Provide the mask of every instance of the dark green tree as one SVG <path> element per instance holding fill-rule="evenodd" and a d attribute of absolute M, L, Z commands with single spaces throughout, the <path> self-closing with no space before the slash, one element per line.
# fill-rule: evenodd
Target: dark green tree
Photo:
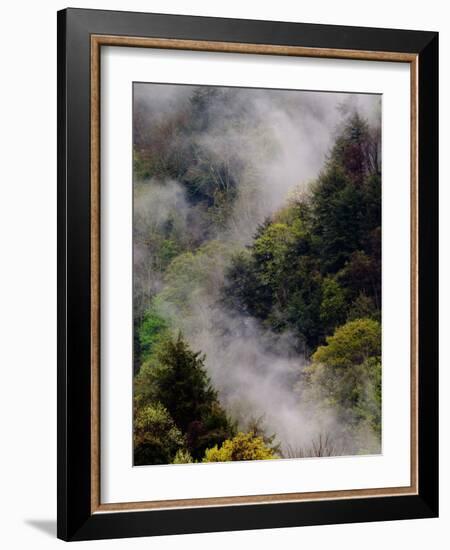
<path fill-rule="evenodd" d="M 143 366 L 136 380 L 135 390 L 137 408 L 141 407 L 148 403 L 161 403 L 167 410 L 173 419 L 176 425 L 186 437 L 188 450 L 195 459 L 201 458 L 204 449 L 213 444 L 219 443 L 228 437 L 233 433 L 233 428 L 218 400 L 217 392 L 213 388 L 204 366 L 205 357 L 199 352 L 193 352 L 181 334 L 175 339 L 168 337 L 163 340 L 156 346 L 153 354 Z"/>
<path fill-rule="evenodd" d="M 320 176 L 314 189 L 311 198 L 313 213 L 313 236 L 320 262 L 322 273 L 335 273 L 344 266 L 353 251 L 361 247 L 363 238 L 362 229 L 362 223 L 364 212 L 364 196 L 362 190 L 350 180 L 342 169 L 334 164 L 331 164 L 328 170 Z"/>

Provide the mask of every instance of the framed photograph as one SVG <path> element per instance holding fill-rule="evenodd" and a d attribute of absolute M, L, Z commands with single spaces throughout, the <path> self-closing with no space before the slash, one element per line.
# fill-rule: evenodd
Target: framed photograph
<path fill-rule="evenodd" d="M 74 9 L 58 12 L 58 315 L 58 537 L 77 540 L 433 517 L 438 515 L 438 365 L 437 356 L 438 34 L 429 32 Z"/>

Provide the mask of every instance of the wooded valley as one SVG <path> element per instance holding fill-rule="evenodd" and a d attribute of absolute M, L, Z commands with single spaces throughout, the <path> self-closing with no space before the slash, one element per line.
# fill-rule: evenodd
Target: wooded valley
<path fill-rule="evenodd" d="M 139 465 L 372 454 L 381 453 L 381 97 L 331 93 L 144 84 L 134 84 L 133 122 L 134 264 L 134 465 Z"/>

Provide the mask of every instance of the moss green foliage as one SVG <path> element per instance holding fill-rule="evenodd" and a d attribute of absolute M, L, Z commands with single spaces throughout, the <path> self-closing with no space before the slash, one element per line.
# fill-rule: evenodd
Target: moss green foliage
<path fill-rule="evenodd" d="M 321 292 L 322 297 L 320 307 L 320 319 L 326 333 L 330 333 L 334 326 L 344 321 L 347 307 L 345 294 L 344 290 L 337 280 L 329 276 L 323 278 Z"/>
<path fill-rule="evenodd" d="M 180 431 L 176 426 L 167 409 L 157 401 L 155 404 L 147 405 L 139 408 L 136 412 L 134 422 L 134 465 L 157 464 L 164 464 L 172 462 L 177 452 L 184 445 L 184 440 Z"/>
<path fill-rule="evenodd" d="M 203 462 L 219 462 L 249 460 L 264 460 L 277 458 L 273 450 L 266 445 L 261 437 L 256 436 L 251 433 L 245 433 L 239 432 L 233 439 L 224 441 L 220 448 L 216 445 L 211 448 L 206 450 Z"/>
<path fill-rule="evenodd" d="M 310 393 L 309 398 L 325 404 L 337 412 L 340 418 L 348 424 L 355 424 L 368 423 L 375 432 L 379 434 L 381 427 L 381 327 L 379 322 L 372 319 L 358 319 L 349 322 L 338 328 L 332 336 L 328 337 L 326 345 L 319 347 L 312 356 L 312 363 L 305 371 L 307 386 Z"/>
<path fill-rule="evenodd" d="M 356 364 L 360 364 L 370 357 L 379 357 L 381 348 L 381 327 L 378 322 L 370 319 L 359 319 L 347 323 L 343 326 L 338 328 L 333 335 L 327 338 L 327 345 L 318 348 L 312 357 L 313 362 L 318 363 L 323 363 L 335 368 L 349 368 Z"/>

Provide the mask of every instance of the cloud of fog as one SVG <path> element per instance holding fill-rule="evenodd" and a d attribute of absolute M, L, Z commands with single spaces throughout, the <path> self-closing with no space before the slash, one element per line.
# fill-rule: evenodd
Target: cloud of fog
<path fill-rule="evenodd" d="M 159 259 L 153 252 L 155 243 L 151 242 L 152 237 L 163 234 L 169 222 L 176 224 L 176 228 L 180 234 L 185 234 L 187 230 L 189 209 L 185 197 L 185 190 L 175 181 L 167 180 L 163 183 L 153 180 L 146 185 L 134 184 L 133 252 L 134 300 L 136 309 L 143 309 L 152 296 L 161 290 L 162 284 L 159 267 L 156 263 Z"/>

